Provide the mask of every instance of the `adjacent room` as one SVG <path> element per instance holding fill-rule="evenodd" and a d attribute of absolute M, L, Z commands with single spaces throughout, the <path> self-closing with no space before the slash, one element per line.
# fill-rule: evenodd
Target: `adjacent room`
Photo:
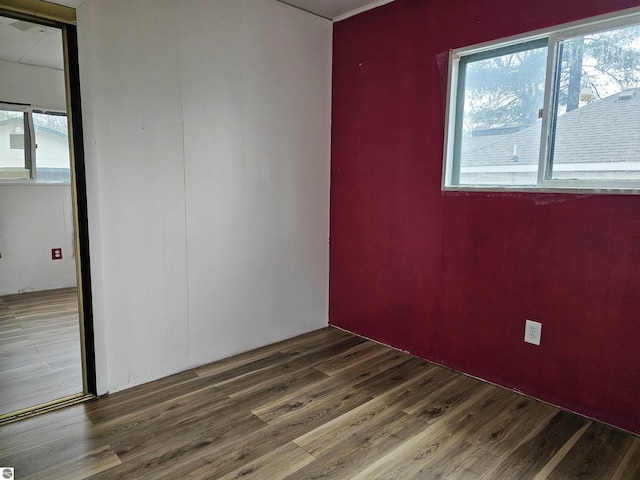
<path fill-rule="evenodd" d="M 81 394 L 83 390 L 80 327 L 79 323 L 73 209 L 64 67 L 62 30 L 16 18 L 0 16 L 0 319 L 0 416 Z"/>
<path fill-rule="evenodd" d="M 63 259 L 81 258 L 82 284 L 61 285 L 81 302 L 78 352 L 87 352 L 76 404 L 18 415 L 0 426 L 0 462 L 14 478 L 149 478 L 524 479 L 640 479 L 640 127 L 640 9 L 635 0 L 522 2 L 461 0 L 61 0 L 57 2 L 0 0 L 0 14 L 9 19 L 53 25 L 63 33 L 65 86 L 75 123 L 66 140 L 71 147 L 68 210 L 75 212 Z M 29 175 L 0 182 L 0 286 L 24 282 L 5 251 L 25 202 L 7 198 L 14 191 L 48 190 Z M 30 293 L 5 287 L 14 303 Z"/>

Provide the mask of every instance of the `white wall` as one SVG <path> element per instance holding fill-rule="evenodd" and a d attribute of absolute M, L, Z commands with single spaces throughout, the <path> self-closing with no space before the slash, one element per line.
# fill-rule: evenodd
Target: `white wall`
<path fill-rule="evenodd" d="M 66 111 L 64 71 L 43 67 L 26 65 L 0 60 L 0 102 L 25 103 L 39 109 L 48 110 Z"/>
<path fill-rule="evenodd" d="M 0 295 L 53 289 L 76 286 L 76 279 L 71 189 L 69 185 L 13 185 L 0 183 L 0 277 Z M 27 103 L 36 108 L 66 111 L 64 74 L 61 70 L 18 64 L 0 60 L 0 101 Z M 61 145 L 51 147 L 48 142 L 59 143 L 47 133 L 39 139 L 42 152 L 50 152 L 54 149 L 62 149 L 60 153 L 68 165 L 68 152 L 65 139 Z M 51 248 L 63 248 L 63 260 L 51 261 Z"/>
<path fill-rule="evenodd" d="M 46 290 L 76 286 L 76 279 L 71 190 L 70 186 L 50 184 L 44 185 L 16 185 L 2 184 L 0 188 L 0 273 L 0 295 Z M 51 260 L 51 249 L 62 247 L 63 260 Z"/>
<path fill-rule="evenodd" d="M 327 325 L 330 132 L 331 22 L 271 0 L 86 0 L 78 10 L 79 45 L 88 183 L 92 272 L 99 392 L 115 391 Z"/>

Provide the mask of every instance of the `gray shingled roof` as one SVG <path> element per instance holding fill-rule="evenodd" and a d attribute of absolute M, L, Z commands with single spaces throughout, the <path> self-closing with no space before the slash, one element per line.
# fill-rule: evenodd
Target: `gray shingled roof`
<path fill-rule="evenodd" d="M 589 104 L 558 117 L 557 121 L 554 163 L 582 163 L 636 161 L 640 161 L 640 95 L 635 91 L 626 91 L 621 94 L 617 94 Z M 514 133 L 474 137 L 464 137 L 462 143 L 462 165 L 470 167 L 484 165 L 533 165 L 538 163 L 541 125 L 537 124 Z M 518 160 L 513 160 L 515 144 Z"/>

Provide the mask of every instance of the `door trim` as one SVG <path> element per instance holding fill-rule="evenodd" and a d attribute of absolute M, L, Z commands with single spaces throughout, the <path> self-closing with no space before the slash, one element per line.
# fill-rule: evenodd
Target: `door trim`
<path fill-rule="evenodd" d="M 41 0 L 0 0 L 0 8 L 4 9 L 5 11 L 25 15 L 32 19 L 29 21 L 47 20 L 51 20 L 62 23 L 76 25 L 76 13 L 74 8 L 56 4 Z"/>

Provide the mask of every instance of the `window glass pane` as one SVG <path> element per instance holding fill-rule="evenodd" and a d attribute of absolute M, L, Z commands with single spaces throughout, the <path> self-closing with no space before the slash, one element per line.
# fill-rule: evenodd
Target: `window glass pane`
<path fill-rule="evenodd" d="M 33 119 L 35 132 L 36 146 L 36 169 L 38 182 L 70 182 L 70 164 L 67 123 L 67 117 L 64 115 L 40 113 L 33 113 Z"/>
<path fill-rule="evenodd" d="M 552 152 L 552 179 L 602 180 L 640 180 L 640 71 L 640 26 L 636 25 L 567 39 L 559 43 L 558 67 L 559 71 L 555 111 L 555 136 Z"/>
<path fill-rule="evenodd" d="M 464 100 L 461 120 L 458 118 L 458 154 L 459 178 L 457 183 L 461 185 L 535 185 L 537 181 L 541 127 L 538 112 L 543 106 L 547 50 L 547 46 L 504 54 L 476 60 L 472 57 L 460 68 L 464 70 Z"/>
<path fill-rule="evenodd" d="M 0 110 L 0 179 L 17 179 L 30 177 L 29 171 L 25 167 L 25 134 L 24 113 L 12 111 Z"/>

